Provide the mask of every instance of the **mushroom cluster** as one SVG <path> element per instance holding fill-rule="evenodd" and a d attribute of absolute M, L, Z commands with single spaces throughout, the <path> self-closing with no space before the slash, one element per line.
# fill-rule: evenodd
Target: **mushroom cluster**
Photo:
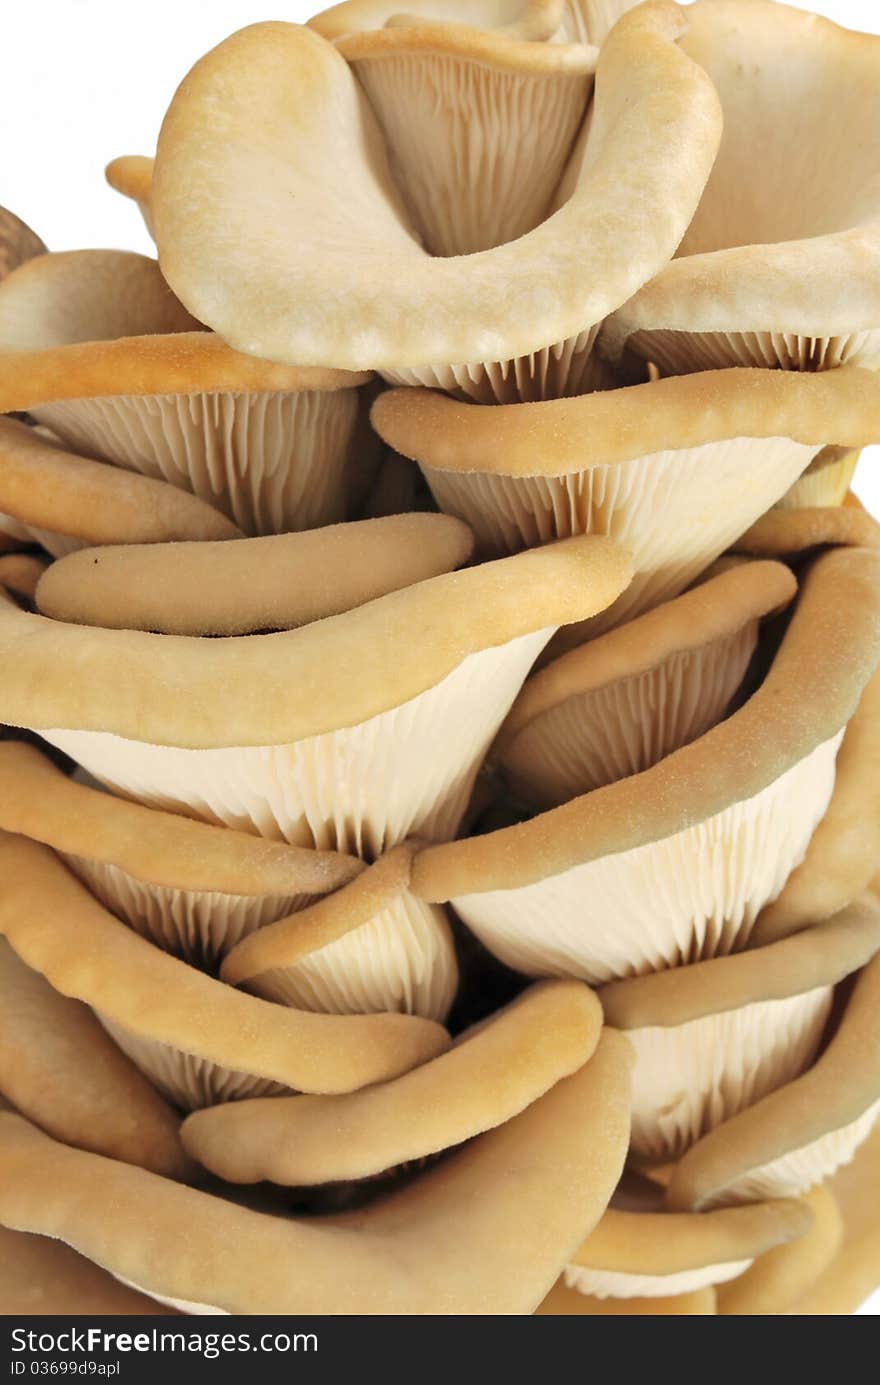
<path fill-rule="evenodd" d="M 233 35 L 197 63 L 170 102 L 155 156 L 114 159 L 107 180 L 140 207 L 158 254 L 89 249 L 52 254 L 11 212 L 0 215 L 0 1313 L 147 1314 L 753 1315 L 852 1313 L 880 1278 L 880 528 L 849 490 L 860 450 L 880 438 L 880 42 L 769 0 L 406 0 L 346 0 L 303 25 L 263 22 Z"/>

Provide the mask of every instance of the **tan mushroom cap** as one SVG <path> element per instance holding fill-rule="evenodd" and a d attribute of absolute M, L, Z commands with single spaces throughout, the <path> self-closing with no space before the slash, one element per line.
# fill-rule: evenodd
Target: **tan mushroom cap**
<path fill-rule="evenodd" d="M 752 803 L 719 828 L 731 851 L 739 826 L 766 803 L 768 812 L 742 840 L 746 855 L 732 854 L 731 897 L 718 898 L 718 875 L 707 876 L 714 921 L 702 945 L 725 950 L 744 942 L 759 908 L 777 893 L 804 851 L 833 791 L 833 762 L 838 740 L 880 658 L 880 558 L 866 550 L 836 550 L 820 558 L 807 573 L 792 620 L 764 683 L 740 710 L 700 738 L 642 773 L 597 790 L 523 823 L 478 837 L 426 848 L 414 861 L 413 888 L 426 901 L 452 900 L 467 924 L 530 974 L 589 974 L 602 981 L 698 956 L 701 936 L 693 922 L 708 923 L 705 889 L 693 907 L 683 886 L 697 878 L 707 850 L 702 834 L 681 837 L 687 867 L 663 845 L 729 809 Z M 639 913 L 641 895 L 624 892 L 635 860 L 655 883 Z M 612 900 L 613 935 L 608 933 L 601 901 Z M 622 856 L 646 847 L 653 855 Z M 629 873 L 618 887 L 620 869 Z M 778 832 L 784 823 L 784 848 Z"/>
<path fill-rule="evenodd" d="M 880 363 L 880 202 L 874 153 L 879 135 L 876 95 L 880 69 L 880 38 L 853 32 L 800 10 L 765 0 L 703 0 L 689 8 L 683 50 L 705 69 L 718 91 L 724 111 L 724 137 L 701 203 L 675 259 L 615 314 L 603 331 L 604 348 L 614 359 L 626 345 L 656 362 L 665 373 L 732 364 L 758 364 L 808 370 L 830 368 L 850 360 Z"/>
<path fill-rule="evenodd" d="M 0 207 L 0 282 L 23 262 L 46 252 L 46 247 L 37 235 L 21 219 L 4 207 Z"/>
<path fill-rule="evenodd" d="M 324 894 L 344 886 L 364 869 L 362 861 L 336 853 L 313 851 L 200 822 L 121 799 L 68 777 L 34 747 L 18 741 L 0 744 L 0 829 L 38 841 L 69 857 L 82 857 L 119 868 L 143 884 L 197 892 L 216 892 L 242 896 Z"/>
<path fill-rule="evenodd" d="M 33 554 L 13 552 L 0 556 L 0 584 L 17 596 L 29 601 L 33 601 L 37 587 L 47 565 L 45 560 Z"/>
<path fill-rule="evenodd" d="M 717 1287 L 718 1315 L 754 1316 L 759 1315 L 780 1315 L 791 1309 L 797 1313 L 797 1302 L 810 1291 L 841 1250 L 844 1229 L 840 1211 L 832 1191 L 824 1185 L 818 1185 L 805 1195 L 799 1205 L 812 1214 L 812 1224 L 799 1238 L 766 1250 L 744 1274 Z M 754 1208 L 728 1209 L 732 1211 L 756 1210 L 765 1204 L 756 1204 Z M 718 1212 L 698 1215 L 712 1217 Z"/>
<path fill-rule="evenodd" d="M 685 22 L 677 6 L 658 2 L 622 20 L 600 58 L 588 163 L 570 200 L 548 220 L 515 241 L 475 255 L 433 258 L 419 246 L 392 178 L 379 128 L 343 56 L 312 30 L 281 24 L 256 25 L 233 36 L 200 61 L 180 86 L 160 134 L 153 190 L 155 223 L 163 271 L 187 305 L 236 348 L 280 360 L 384 369 L 510 361 L 588 332 L 668 258 L 692 215 L 718 144 L 718 100 L 700 70 L 682 56 L 675 42 Z M 273 131 L 274 148 L 255 148 L 253 130 Z M 650 220 L 632 213 L 636 203 L 652 207 Z M 327 246 L 327 217 L 334 226 L 332 254 Z"/>
<path fill-rule="evenodd" d="M 292 1010 L 240 993 L 159 950 L 106 911 L 45 846 L 4 833 L 0 839 L 0 853 L 10 884 L 0 901 L 0 929 L 26 964 L 45 975 L 56 989 L 93 1007 L 122 1035 L 131 1037 L 133 1053 L 158 1046 L 235 1074 L 260 1079 L 266 1086 L 338 1093 L 398 1074 L 442 1051 L 449 1043 L 445 1031 L 434 1022 L 397 1014 L 337 1017 Z"/>
<path fill-rule="evenodd" d="M 806 1073 L 709 1132 L 675 1165 L 666 1195 L 673 1210 L 701 1210 L 714 1205 L 805 1191 L 849 1161 L 872 1127 L 880 1108 L 880 960 L 876 957 L 861 974 L 847 1002 L 840 1024 L 821 1056 Z"/>
<path fill-rule="evenodd" d="M 424 512 L 344 524 L 298 533 L 245 539 L 237 543 L 181 543 L 150 548 L 132 544 L 72 555 L 51 567 L 39 591 L 38 610 L 56 620 L 115 629 L 143 630 L 176 635 L 240 635 L 265 630 L 290 629 L 348 611 L 391 592 L 460 567 L 471 555 L 472 537 L 464 524 L 445 516 Z"/>
<path fill-rule="evenodd" d="M 563 1316 L 567 1315 L 606 1316 L 628 1315 L 637 1316 L 659 1316 L 716 1315 L 716 1291 L 711 1286 L 688 1293 L 667 1298 L 655 1297 L 616 1299 L 612 1298 L 600 1299 L 566 1287 L 561 1278 L 536 1311 L 537 1315 Z"/>
<path fill-rule="evenodd" d="M 56 1239 L 0 1228 L 0 1316 L 14 1317 L 33 1316 L 150 1316 L 171 1314 L 175 1311 L 124 1285 L 101 1268 Z"/>
<path fill-rule="evenodd" d="M 170 541 L 223 541 L 240 537 L 241 532 L 231 520 L 203 500 L 154 477 L 141 475 L 72 453 L 27 425 L 8 418 L 0 418 L 0 510 L 25 526 L 30 533 L 52 551 L 61 554 L 78 546 L 120 543 L 166 543 Z"/>
<path fill-rule="evenodd" d="M 154 162 L 152 157 L 137 155 L 126 155 L 115 158 L 106 166 L 105 175 L 107 182 L 113 189 L 136 203 L 148 232 L 152 235 L 151 212 L 151 190 Z"/>
<path fill-rule="evenodd" d="M 837 757 L 834 793 L 824 816 L 812 838 L 803 861 L 795 868 L 777 899 L 767 905 L 758 918 L 752 940 L 756 946 L 775 941 L 834 914 L 869 886 L 880 862 L 880 670 L 867 683 L 856 711 L 848 725 Z"/>
<path fill-rule="evenodd" d="M 861 455 L 859 450 L 827 445 L 817 455 L 795 483 L 777 503 L 777 508 L 792 509 L 815 508 L 827 508 L 843 504 L 849 491 Z"/>
<path fill-rule="evenodd" d="M 351 66 L 366 93 L 388 147 L 391 171 L 427 253 L 437 256 L 469 255 L 506 244 L 534 230 L 554 209 L 554 198 L 590 101 L 598 50 L 578 44 L 531 42 L 504 32 L 426 21 L 353 32 L 337 40 L 337 49 Z"/>
<path fill-rule="evenodd" d="M 748 1206 L 695 1214 L 620 1210 L 612 1205 L 573 1257 L 564 1274 L 567 1287 L 601 1298 L 671 1297 L 725 1282 L 752 1261 L 779 1246 L 795 1242 L 809 1232 L 813 1216 L 807 1205 L 799 1201 L 775 1200 Z"/>
<path fill-rule="evenodd" d="M 115 1045 L 86 1006 L 55 991 L 43 977 L 25 966 L 5 940 L 0 939 L 0 1092 L 20 1111 L 52 1136 L 74 1146 L 147 1168 L 166 1177 L 183 1178 L 191 1171 L 179 1140 L 179 1117 Z"/>
<path fill-rule="evenodd" d="M 130 1168 L 56 1145 L 15 1115 L 0 1116 L 0 1220 L 16 1229 L 40 1231 L 60 1238 L 125 1281 L 158 1297 L 227 1313 L 304 1313 L 416 1315 L 524 1314 L 533 1312 L 577 1243 L 601 1217 L 624 1161 L 628 1125 L 626 1044 L 608 1031 L 590 1062 L 498 1129 L 482 1135 L 401 1190 L 360 1213 L 313 1222 L 298 1222 L 259 1214 Z M 94 1215 L 98 1204 L 114 1206 L 113 1218 Z"/>
<path fill-rule="evenodd" d="M 757 557 L 796 560 L 815 549 L 842 546 L 880 549 L 880 525 L 861 507 L 845 503 L 840 507 L 788 509 L 772 509 L 761 517 L 732 544 L 734 552 Z"/>
<path fill-rule="evenodd" d="M 636 577 L 620 602 L 585 631 L 569 632 L 582 638 L 680 593 L 789 488 L 830 434 L 859 435 L 854 447 L 880 434 L 880 384 L 875 373 L 852 368 L 812 377 L 761 370 L 711 371 L 565 399 L 483 408 L 427 391 L 395 390 L 382 395 L 373 406 L 373 424 L 392 448 L 418 461 L 441 509 L 465 519 L 474 531 L 479 549 L 487 553 L 510 552 L 574 532 L 608 532 L 632 551 Z"/>
<path fill-rule="evenodd" d="M 308 19 L 308 26 L 330 42 L 356 32 L 406 24 L 427 23 L 449 23 L 466 25 L 478 30 L 502 30 L 523 39 L 538 41 L 551 38 L 561 23 L 566 0 L 345 0 Z"/>
<path fill-rule="evenodd" d="M 564 0 L 560 27 L 554 38 L 597 44 L 602 44 L 620 17 L 642 0 Z"/>
<path fill-rule="evenodd" d="M 339 1014 L 397 1011 L 444 1021 L 458 989 L 458 964 L 448 917 L 442 908 L 417 900 L 410 891 L 411 863 L 418 846 L 413 842 L 394 847 L 347 885 L 327 897 L 247 934 L 227 953 L 220 970 L 221 979 L 232 985 L 245 985 L 251 992 L 284 1005 Z"/>
<path fill-rule="evenodd" d="M 599 538 L 578 538 L 495 562 L 429 579 L 360 607 L 288 632 L 215 640 L 73 626 L 20 612 L 7 603 L 0 612 L 0 655 L 6 671 L 0 693 L 0 713 L 6 722 L 38 728 L 77 727 L 164 745 L 194 748 L 267 745 L 279 741 L 294 741 L 358 723 L 404 703 L 436 685 L 470 655 L 587 615 L 612 601 L 630 578 L 627 555 L 612 542 Z M 81 676 L 71 683 L 68 670 L 75 665 Z"/>
<path fill-rule="evenodd" d="M 236 1184 L 267 1180 L 286 1185 L 307 1185 L 372 1177 L 396 1166 L 450 1149 L 512 1118 L 590 1058 L 600 1037 L 601 1011 L 591 992 L 575 982 L 553 982 L 536 985 L 485 1023 L 464 1034 L 446 1054 L 396 1080 L 369 1088 L 355 1098 L 276 1098 L 232 1103 L 192 1115 L 186 1122 L 184 1137 L 188 1151 L 211 1171 Z"/>
<path fill-rule="evenodd" d="M 829 1184 L 843 1218 L 844 1228 L 843 1243 L 838 1253 L 816 1283 L 812 1284 L 791 1310 L 795 1315 L 849 1315 L 855 1313 L 880 1283 L 880 1125 L 877 1125 L 850 1163 L 839 1170 Z"/>
<path fill-rule="evenodd" d="M 797 592 L 792 572 L 779 563 L 743 563 L 712 577 L 684 594 L 549 663 L 526 682 L 496 740 L 493 756 L 529 799 L 551 807 L 588 790 L 641 771 L 706 732 L 722 718 L 741 683 L 756 646 L 760 619 L 787 604 Z"/>

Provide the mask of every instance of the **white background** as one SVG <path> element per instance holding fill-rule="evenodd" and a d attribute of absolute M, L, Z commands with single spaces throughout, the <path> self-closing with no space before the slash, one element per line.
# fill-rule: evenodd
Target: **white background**
<path fill-rule="evenodd" d="M 2 30 L 3 67 L 0 88 L 0 202 L 23 217 L 53 250 L 99 245 L 154 252 L 133 205 L 105 186 L 102 169 L 111 158 L 123 154 L 152 154 L 161 120 L 176 86 L 196 59 L 234 30 L 264 20 L 302 21 L 322 6 L 286 0 L 151 0 L 147 7 L 116 0 L 4 0 Z M 880 33 L 879 0 L 814 0 L 803 5 L 849 27 Z M 863 454 L 855 489 L 876 514 L 880 514 L 880 447 Z M 880 1294 L 862 1311 L 880 1316 Z"/>

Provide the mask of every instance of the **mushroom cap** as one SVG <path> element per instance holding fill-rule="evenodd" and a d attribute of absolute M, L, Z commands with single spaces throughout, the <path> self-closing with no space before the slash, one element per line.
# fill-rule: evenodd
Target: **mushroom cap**
<path fill-rule="evenodd" d="M 466 25 L 479 30 L 501 29 L 522 38 L 537 41 L 550 38 L 561 24 L 565 0 L 475 0 L 417 0 L 344 0 L 308 19 L 308 26 L 331 42 L 356 32 L 406 24 L 448 24 Z"/>
<path fill-rule="evenodd" d="M 0 282 L 23 262 L 45 253 L 46 247 L 37 235 L 13 213 L 4 207 L 0 207 Z"/>
<path fill-rule="evenodd" d="M 790 785 L 785 808 L 776 806 L 758 833 L 780 874 L 762 886 L 769 894 L 745 908 L 739 925 L 746 933 L 755 919 L 750 910 L 772 896 L 801 855 L 830 798 L 837 741 L 880 657 L 879 559 L 867 550 L 836 550 L 820 558 L 808 572 L 789 627 L 765 681 L 742 708 L 724 722 L 643 773 L 596 790 L 523 823 L 475 838 L 425 848 L 413 865 L 413 888 L 425 900 L 452 900 L 468 924 L 499 946 L 521 949 L 529 967 L 594 967 L 600 980 L 676 963 L 674 957 L 695 956 L 694 916 L 686 899 L 684 914 L 658 911 L 658 899 L 682 894 L 680 882 L 708 850 L 697 826 L 740 804 L 747 804 L 775 784 Z M 623 928 L 634 898 L 613 894 L 618 871 L 633 868 L 628 852 L 660 843 L 649 912 L 633 913 L 631 935 Z M 609 857 L 604 886 L 615 901 L 613 946 L 595 929 L 604 917 L 594 878 L 590 895 L 590 868 Z M 665 840 L 695 831 L 684 871 L 662 852 Z M 787 830 L 799 819 L 798 840 L 786 838 L 785 861 L 776 832 L 783 821 Z M 754 845 L 737 866 L 755 888 Z M 728 950 L 736 939 L 721 929 L 713 944 Z M 718 901 L 719 925 L 732 905 Z M 737 811 L 726 829 L 735 833 L 741 816 Z M 603 948 L 591 962 L 586 947 Z M 700 916 L 705 923 L 705 897 L 701 894 Z M 794 781 L 784 778 L 798 766 Z"/>
<path fill-rule="evenodd" d="M 812 1225 L 798 1238 L 765 1251 L 745 1273 L 717 1289 L 718 1315 L 780 1315 L 797 1306 L 803 1295 L 810 1291 L 841 1250 L 844 1229 L 841 1214 L 833 1192 L 826 1185 L 818 1185 L 801 1198 L 800 1205 L 812 1214 Z M 753 1210 L 739 1207 L 730 1211 Z M 756 1208 L 767 1204 L 754 1204 Z"/>
<path fill-rule="evenodd" d="M 875 96 L 880 70 L 880 40 L 771 0 L 702 0 L 688 9 L 688 29 L 681 46 L 708 74 L 718 91 L 724 112 L 724 137 L 700 205 L 675 259 L 613 316 L 603 330 L 603 348 L 614 360 L 626 345 L 656 362 L 666 373 L 726 364 L 765 364 L 797 369 L 827 369 L 849 360 L 880 361 L 880 190 L 874 153 L 880 132 Z"/>
<path fill-rule="evenodd" d="M 824 817 L 815 832 L 802 862 L 795 868 L 777 899 L 766 905 L 756 923 L 752 939 L 756 945 L 772 942 L 835 914 L 870 885 L 880 859 L 880 675 L 878 670 L 867 683 L 856 711 L 847 726 L 837 759 L 834 791 Z"/>
<path fill-rule="evenodd" d="M 760 619 L 787 604 L 796 592 L 796 580 L 782 563 L 744 563 L 712 577 L 686 593 L 552 661 L 528 679 L 496 739 L 493 756 L 527 799 L 550 807 L 586 791 L 643 770 L 693 740 L 721 720 L 741 682 L 756 646 Z"/>
<path fill-rule="evenodd" d="M 0 1315 L 13 1317 L 57 1315 L 95 1316 L 127 1316 L 169 1315 L 175 1312 L 124 1284 L 56 1238 L 7 1230 L 4 1226 L 0 1231 Z"/>
<path fill-rule="evenodd" d="M 399 1073 L 441 1051 L 449 1043 L 445 1030 L 431 1021 L 395 1014 L 338 1017 L 291 1010 L 238 992 L 159 950 L 106 911 L 45 846 L 4 833 L 0 839 L 0 858 L 13 883 L 0 900 L 0 929 L 26 964 L 47 977 L 56 989 L 93 1007 L 114 1030 L 141 1044 L 131 1052 L 149 1060 L 148 1045 L 205 1064 L 279 1088 L 343 1092 Z M 186 1098 L 186 1063 L 176 1096 Z"/>
<path fill-rule="evenodd" d="M 21 1112 L 62 1142 L 144 1167 L 171 1178 L 186 1178 L 191 1170 L 180 1143 L 178 1116 L 113 1043 L 86 1005 L 64 996 L 22 962 L 5 939 L 0 939 L 0 1091 Z"/>
<path fill-rule="evenodd" d="M 184 1135 L 188 1152 L 211 1171 L 231 1182 L 250 1183 L 266 1180 L 291 1186 L 369 1178 L 404 1163 L 448 1150 L 485 1131 L 503 1124 L 589 1060 L 600 1037 L 601 1012 L 592 993 L 575 982 L 539 983 L 487 1021 L 462 1035 L 446 1054 L 393 1081 L 367 1088 L 355 1098 L 277 1098 L 231 1103 L 189 1116 Z"/>
<path fill-rule="evenodd" d="M 875 957 L 861 973 L 848 1000 L 839 1025 L 821 1056 L 805 1073 L 709 1132 L 675 1165 L 667 1191 L 669 1206 L 677 1210 L 700 1210 L 715 1205 L 804 1192 L 851 1159 L 857 1146 L 867 1137 L 880 1109 L 880 958 Z"/>
<path fill-rule="evenodd" d="M 170 541 L 223 541 L 239 537 L 241 532 L 233 522 L 202 499 L 152 476 L 144 476 L 72 453 L 26 424 L 0 417 L 0 510 L 22 524 L 51 550 L 62 553 L 76 546 L 120 543 L 166 543 Z"/>
<path fill-rule="evenodd" d="M 734 552 L 757 557 L 784 559 L 798 561 L 805 555 L 822 548 L 839 546 L 880 548 L 880 525 L 861 507 L 846 503 L 841 506 L 826 508 L 770 509 L 733 543 Z"/>
<path fill-rule="evenodd" d="M 152 236 L 151 194 L 154 159 L 150 156 L 128 155 L 115 158 L 106 166 L 105 175 L 108 184 L 116 191 L 137 203 L 139 209 L 148 233 Z"/>
<path fill-rule="evenodd" d="M 0 1220 L 9 1226 L 53 1235 L 153 1296 L 223 1313 L 445 1315 L 532 1313 L 568 1257 L 601 1216 L 623 1165 L 628 1128 L 626 1044 L 611 1032 L 605 1032 L 591 1061 L 499 1128 L 479 1136 L 406 1187 L 357 1214 L 308 1223 L 257 1213 L 118 1163 L 57 1145 L 14 1114 L 0 1116 Z M 98 1204 L 114 1206 L 113 1218 L 96 1215 Z"/>
<path fill-rule="evenodd" d="M 288 632 L 216 640 L 74 626 L 21 612 L 7 603 L 0 612 L 0 651 L 7 672 L 0 695 L 0 712 L 5 721 L 38 729 L 61 727 L 86 729 L 163 745 L 186 747 L 262 746 L 305 738 L 368 720 L 434 687 L 470 655 L 587 615 L 614 599 L 631 575 L 625 552 L 602 538 L 579 538 L 500 561 L 433 578 L 379 598 L 366 605 Z M 80 672 L 74 683 L 68 673 L 74 665 Z"/>
<path fill-rule="evenodd" d="M 52 566 L 38 596 L 38 609 L 52 619 L 110 629 L 142 630 L 175 635 L 238 635 L 294 628 L 351 610 L 385 594 L 458 568 L 471 557 L 472 537 L 464 524 L 449 517 L 426 513 L 414 513 L 294 533 L 246 539 L 236 543 L 182 543 L 149 547 L 132 544 L 73 554 Z"/>
<path fill-rule="evenodd" d="M 628 298 L 672 253 L 696 205 L 720 139 L 717 97 L 702 73 L 675 46 L 684 21 L 678 6 L 658 2 L 624 18 L 603 50 L 597 80 L 590 162 L 567 204 L 519 240 L 471 256 L 432 258 L 419 246 L 392 178 L 378 125 L 343 56 L 312 30 L 281 24 L 255 25 L 233 36 L 196 64 L 179 89 L 166 116 L 159 141 L 152 196 L 162 270 L 189 307 L 238 349 L 278 360 L 388 369 L 515 358 L 579 335 Z M 252 132 L 258 127 L 273 132 L 277 147 L 256 149 Z M 650 204 L 651 218 L 633 212 Z"/>
<path fill-rule="evenodd" d="M 0 584 L 15 595 L 29 602 L 33 601 L 39 581 L 46 569 L 47 564 L 45 560 L 36 555 L 18 552 L 0 554 Z"/>

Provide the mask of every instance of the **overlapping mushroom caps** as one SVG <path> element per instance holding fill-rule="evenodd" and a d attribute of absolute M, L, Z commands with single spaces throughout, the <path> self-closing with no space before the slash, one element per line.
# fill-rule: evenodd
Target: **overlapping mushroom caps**
<path fill-rule="evenodd" d="M 621 1171 L 628 1133 L 626 1042 L 608 1030 L 590 1061 L 495 1129 L 488 1130 L 402 1188 L 362 1211 L 309 1222 L 262 1214 L 127 1166 L 57 1144 L 16 1115 L 0 1115 L 0 1221 L 11 1228 L 54 1236 L 150 1296 L 191 1313 L 523 1314 L 533 1312 L 578 1244 L 599 1220 Z M 113 1218 L 94 1215 L 109 1199 L 115 1209 Z"/>
<path fill-rule="evenodd" d="M 644 771 L 596 789 L 522 823 L 473 838 L 427 848 L 414 864 L 414 889 L 425 900 L 451 900 L 465 922 L 500 960 L 529 975 L 568 975 L 601 982 L 729 952 L 746 944 L 761 908 L 779 894 L 790 872 L 801 860 L 832 795 L 840 737 L 880 659 L 880 557 L 868 550 L 835 550 L 819 558 L 806 575 L 793 616 L 766 679 L 738 711 L 706 733 Z"/>
<path fill-rule="evenodd" d="M 373 424 L 392 448 L 419 461 L 440 508 L 468 520 L 484 553 L 510 552 L 576 532 L 610 533 L 632 552 L 637 575 L 619 602 L 590 627 L 591 634 L 679 593 L 789 488 L 830 435 L 857 447 L 880 435 L 880 383 L 874 373 L 852 368 L 820 375 L 802 376 L 762 370 L 713 371 L 566 399 L 483 408 L 428 392 L 399 389 L 381 396 L 373 407 Z"/>
<path fill-rule="evenodd" d="M 558 210 L 530 229 L 511 221 L 517 239 L 475 253 L 442 257 L 421 246 L 405 204 L 415 193 L 395 183 L 381 126 L 342 53 L 312 30 L 281 24 L 256 25 L 233 36 L 197 64 L 174 97 L 160 135 L 152 192 L 153 218 L 164 274 L 189 308 L 239 350 L 300 364 L 374 368 L 394 377 L 438 381 L 480 398 L 531 396 L 582 388 L 599 323 L 669 258 L 691 219 L 717 149 L 721 126 L 717 98 L 705 75 L 675 46 L 685 24 L 682 10 L 664 1 L 625 15 L 601 50 L 586 140 L 578 142 L 555 196 Z M 420 45 L 436 69 L 443 54 L 461 79 L 464 72 L 450 51 L 483 55 L 471 73 L 475 100 L 503 71 L 518 90 L 542 70 L 554 101 L 569 87 L 568 112 L 532 164 L 537 182 L 529 218 L 539 220 L 554 189 L 539 182 L 545 164 L 558 166 L 577 132 L 576 103 L 585 110 L 590 59 L 553 46 L 440 26 L 425 41 L 420 26 L 397 26 L 350 37 L 345 44 L 395 53 Z M 493 93 L 472 134 L 461 127 L 462 137 L 482 140 L 501 116 Z M 469 188 L 487 177 L 463 162 L 457 171 L 457 208 Z M 497 139 L 489 185 L 496 188 L 510 154 L 507 139 Z M 394 120 L 399 142 L 433 130 L 414 117 Z M 455 153 L 445 136 L 431 163 L 443 156 L 453 175 Z M 435 243 L 476 247 L 460 230 Z M 507 233 L 502 225 L 478 232 L 486 241 Z M 272 131 L 271 148 L 255 131 Z"/>
<path fill-rule="evenodd" d="M 835 986 L 870 961 L 880 948 L 880 909 L 868 900 L 848 907 L 832 919 L 775 944 L 666 971 L 610 983 L 599 992 L 607 1022 L 624 1031 L 634 1049 L 632 1153 L 660 1164 L 679 1156 L 706 1133 L 806 1070 L 818 1052 L 832 1007 Z"/>
<path fill-rule="evenodd" d="M 479 765 L 533 662 L 558 626 L 605 607 L 628 582 L 631 570 L 625 553 L 608 540 L 582 538 L 404 586 L 425 573 L 426 548 L 441 550 L 447 567 L 456 564 L 445 530 L 428 539 L 425 530 L 446 523 L 440 516 L 407 516 L 367 522 L 398 536 L 387 594 L 358 607 L 360 589 L 371 580 L 357 566 L 355 543 L 348 568 L 332 562 L 324 571 L 336 614 L 276 633 L 207 638 L 77 626 L 22 612 L 8 602 L 0 608 L 0 646 L 9 674 L 0 691 L 0 714 L 7 723 L 37 729 L 101 780 L 144 802 L 302 845 L 375 855 L 413 834 L 441 840 L 454 834 L 462 820 Z M 188 556 L 184 548 L 177 558 L 182 591 Z M 247 592 L 229 598 L 248 610 Z M 71 660 L 80 671 L 76 681 L 67 676 Z M 296 596 L 287 591 L 288 622 Z"/>
<path fill-rule="evenodd" d="M 0 410 L 28 410 L 75 450 L 172 483 L 222 510 L 248 533 L 269 533 L 313 527 L 345 518 L 369 479 L 370 456 L 358 434 L 359 392 L 370 375 L 336 370 L 298 370 L 239 355 L 201 327 L 171 293 L 154 260 L 130 252 L 87 250 L 39 256 L 14 271 L 0 287 Z"/>
<path fill-rule="evenodd" d="M 665 373 L 735 364 L 779 366 L 803 370 L 827 369 L 849 361 L 880 367 L 880 205 L 876 153 L 879 132 L 876 93 L 880 72 L 880 38 L 843 29 L 814 15 L 768 0 L 700 0 L 688 9 L 688 30 L 681 47 L 708 72 L 725 111 L 721 149 L 695 216 L 673 261 L 614 315 L 603 329 L 602 350 L 615 360 L 627 348 L 657 363 Z"/>

